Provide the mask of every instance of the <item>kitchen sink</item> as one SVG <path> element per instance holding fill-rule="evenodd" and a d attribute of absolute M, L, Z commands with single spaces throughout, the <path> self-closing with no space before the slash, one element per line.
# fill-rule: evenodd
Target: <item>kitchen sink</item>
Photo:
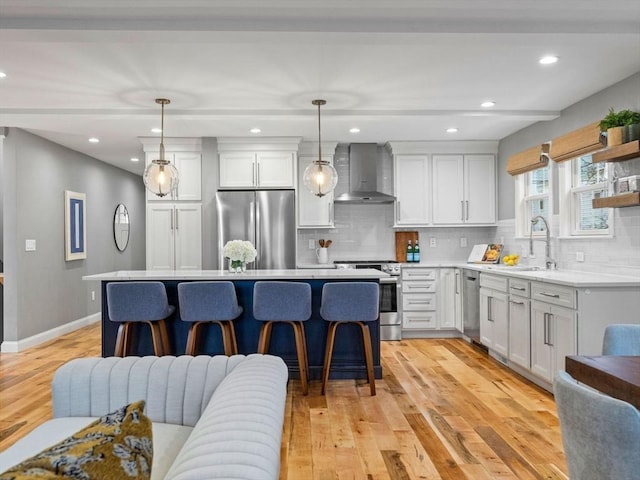
<path fill-rule="evenodd" d="M 543 269 L 538 266 L 518 265 L 510 266 L 502 264 L 496 265 L 489 265 L 484 268 L 491 270 L 499 270 L 520 271 L 542 271 Z"/>

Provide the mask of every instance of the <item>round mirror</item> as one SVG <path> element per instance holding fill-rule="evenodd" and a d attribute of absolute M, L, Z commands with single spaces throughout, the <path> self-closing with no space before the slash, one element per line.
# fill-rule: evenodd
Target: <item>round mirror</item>
<path fill-rule="evenodd" d="M 124 251 L 128 245 L 130 230 L 130 226 L 128 210 L 124 204 L 118 204 L 115 211 L 113 228 L 114 230 L 114 237 L 115 243 L 119 251 Z"/>

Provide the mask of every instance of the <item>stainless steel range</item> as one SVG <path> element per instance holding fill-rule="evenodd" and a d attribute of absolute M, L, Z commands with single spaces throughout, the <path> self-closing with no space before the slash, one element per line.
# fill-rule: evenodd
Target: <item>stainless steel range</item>
<path fill-rule="evenodd" d="M 401 340 L 402 336 L 402 331 L 401 316 L 398 310 L 398 304 L 400 284 L 398 280 L 400 275 L 400 264 L 392 260 L 343 260 L 339 261 L 333 261 L 337 269 L 352 269 L 373 268 L 389 274 L 391 276 L 380 279 L 380 340 Z"/>

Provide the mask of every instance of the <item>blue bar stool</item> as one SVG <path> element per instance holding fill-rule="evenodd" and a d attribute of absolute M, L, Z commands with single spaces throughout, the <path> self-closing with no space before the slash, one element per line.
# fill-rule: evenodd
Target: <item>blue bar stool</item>
<path fill-rule="evenodd" d="M 320 313 L 323 319 L 329 322 L 327 341 L 325 353 L 321 394 L 324 395 L 328 381 L 337 327 L 341 324 L 356 323 L 361 329 L 370 392 L 372 396 L 376 394 L 373 366 L 373 354 L 369 328 L 367 322 L 377 321 L 379 314 L 379 284 L 371 282 L 328 282 L 323 285 Z"/>
<path fill-rule="evenodd" d="M 149 325 L 151 330 L 154 352 L 156 356 L 171 354 L 167 328 L 165 321 L 175 312 L 175 307 L 168 304 L 166 290 L 163 282 L 113 282 L 107 284 L 106 289 L 108 312 L 109 320 L 120 323 L 118 330 L 114 355 L 119 357 L 126 356 L 130 349 L 133 337 L 133 328 L 140 323 L 145 323 Z"/>
<path fill-rule="evenodd" d="M 243 308 L 238 305 L 234 283 L 227 281 L 204 281 L 200 282 L 180 282 L 177 287 L 179 304 L 180 317 L 184 322 L 192 322 L 188 334 L 185 355 L 197 355 L 201 327 L 207 324 L 216 324 L 220 326 L 225 356 L 230 356 L 238 353 L 238 349 L 233 321 L 242 314 Z"/>
<path fill-rule="evenodd" d="M 258 353 L 268 353 L 273 323 L 278 322 L 288 323 L 292 326 L 294 333 L 303 395 L 308 395 L 308 360 L 304 322 L 311 317 L 311 287 L 308 283 L 279 281 L 258 281 L 254 283 L 253 314 L 255 319 L 264 322 L 261 327 L 258 345 Z"/>

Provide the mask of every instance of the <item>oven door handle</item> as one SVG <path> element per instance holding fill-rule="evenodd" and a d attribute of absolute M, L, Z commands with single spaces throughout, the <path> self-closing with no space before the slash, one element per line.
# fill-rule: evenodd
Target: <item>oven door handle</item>
<path fill-rule="evenodd" d="M 397 282 L 397 278 L 395 277 L 382 277 L 384 278 L 380 278 L 380 284 L 396 284 Z"/>

